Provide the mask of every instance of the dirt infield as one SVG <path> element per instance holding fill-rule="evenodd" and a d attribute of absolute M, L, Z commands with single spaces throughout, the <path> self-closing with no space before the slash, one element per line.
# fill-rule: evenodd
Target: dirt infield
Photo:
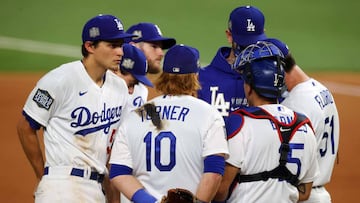
<path fill-rule="evenodd" d="M 35 185 L 35 176 L 31 167 L 24 154 L 20 145 L 16 131 L 16 124 L 27 96 L 35 84 L 42 74 L 0 74 L 0 86 L 2 94 L 0 102 L 1 127 L 3 130 L 2 137 L 6 139 L 1 143 L 0 152 L 1 173 L 0 174 L 0 202 L 22 203 L 34 201 L 32 196 Z M 357 182 L 360 182 L 360 159 L 355 157 L 360 153 L 360 134 L 357 130 L 357 121 L 356 117 L 360 114 L 360 108 L 356 105 L 360 105 L 360 73 L 343 74 L 337 73 L 322 73 L 320 74 L 310 74 L 317 79 L 329 85 L 330 89 L 333 93 L 339 110 L 341 125 L 341 133 L 338 164 L 335 167 L 332 182 L 325 187 L 330 191 L 334 203 L 347 202 L 357 202 L 357 194 L 360 190 Z M 355 92 L 352 96 L 350 92 Z M 150 91 L 151 94 L 155 92 Z"/>

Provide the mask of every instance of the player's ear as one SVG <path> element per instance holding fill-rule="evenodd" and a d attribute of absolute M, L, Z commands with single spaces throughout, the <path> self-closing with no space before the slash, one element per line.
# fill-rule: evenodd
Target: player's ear
<path fill-rule="evenodd" d="M 225 32 L 228 43 L 231 44 L 233 43 L 233 39 L 231 31 L 228 29 L 226 29 Z"/>
<path fill-rule="evenodd" d="M 247 97 L 250 96 L 250 95 L 252 91 L 252 89 L 250 85 L 244 82 L 244 92 Z"/>
<path fill-rule="evenodd" d="M 85 41 L 84 44 L 85 49 L 90 53 L 93 53 L 93 51 L 95 47 L 93 46 L 93 42 L 89 41 Z"/>

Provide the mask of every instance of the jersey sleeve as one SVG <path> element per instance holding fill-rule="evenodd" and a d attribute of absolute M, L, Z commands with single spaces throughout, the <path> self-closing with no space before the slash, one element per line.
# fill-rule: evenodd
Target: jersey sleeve
<path fill-rule="evenodd" d="M 245 137 L 242 131 L 243 129 L 244 117 L 240 114 L 238 114 L 234 112 L 234 113 L 230 114 L 226 123 L 227 138 L 228 140 L 229 152 L 231 155 L 227 161 L 226 162 L 238 168 L 241 168 L 242 164 L 243 164 L 245 151 L 246 148 Z"/>
<path fill-rule="evenodd" d="M 299 181 L 302 183 L 306 183 L 315 181 L 315 180 L 320 173 L 317 158 L 317 146 L 315 136 L 312 130 L 309 130 L 309 133 L 305 135 L 306 140 L 305 144 L 306 150 L 309 155 L 309 158 L 307 163 L 306 161 L 307 167 L 308 165 L 307 170 L 303 178 Z M 305 126 L 309 129 L 310 129 L 310 126 L 309 125 Z"/>
<path fill-rule="evenodd" d="M 210 120 L 208 124 L 209 128 L 206 133 L 205 140 L 204 139 L 203 157 L 204 157 L 215 154 L 219 154 L 221 153 L 225 154 L 225 158 L 227 158 L 229 153 L 228 152 L 228 144 L 227 146 L 225 127 L 224 121 L 222 117 L 219 112 L 215 109 L 211 107 L 211 115 L 213 116 L 209 116 Z"/>
<path fill-rule="evenodd" d="M 60 88 L 58 85 L 60 82 L 55 78 L 51 72 L 40 79 L 29 95 L 27 99 L 23 109 L 29 117 L 30 116 L 33 120 L 39 123 L 46 128 L 48 121 L 51 116 L 56 110 L 58 108 L 58 104 L 61 104 L 65 90 Z"/>
<path fill-rule="evenodd" d="M 129 147 L 128 146 L 128 140 L 126 136 L 125 123 L 123 123 L 119 128 L 116 135 L 111 154 L 109 162 L 111 164 L 124 165 L 130 168 L 133 168 L 132 159 Z"/>

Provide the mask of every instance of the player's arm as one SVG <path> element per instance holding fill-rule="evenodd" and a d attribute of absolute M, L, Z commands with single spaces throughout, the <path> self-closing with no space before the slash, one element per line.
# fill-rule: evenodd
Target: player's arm
<path fill-rule="evenodd" d="M 24 113 L 24 117 L 22 115 L 18 122 L 17 127 L 17 131 L 20 142 L 28 160 L 33 168 L 33 169 L 38 180 L 40 180 L 43 175 L 44 167 L 44 159 L 42 153 L 38 136 L 37 132 L 41 127 L 41 125 L 39 124 Z"/>
<path fill-rule="evenodd" d="M 236 176 L 239 172 L 239 168 L 236 167 L 227 163 L 225 167 L 224 175 L 221 182 L 220 186 L 213 200 L 214 203 L 214 201 L 219 202 L 225 202 L 226 198 L 227 198 L 230 186 L 233 182 Z"/>
<path fill-rule="evenodd" d="M 137 178 L 135 178 L 132 174 L 132 169 L 124 165 L 111 164 L 110 169 L 110 179 L 115 188 L 123 194 L 130 200 L 135 203 L 153 203 L 157 202 L 157 199 L 147 192 L 144 187 Z"/>
<path fill-rule="evenodd" d="M 196 198 L 204 202 L 210 202 L 214 197 L 216 193 L 219 188 L 224 172 L 225 162 L 225 155 L 223 154 L 215 154 L 217 155 L 213 155 L 207 156 L 204 160 L 204 172 L 202 176 L 196 192 Z"/>
<path fill-rule="evenodd" d="M 106 175 L 104 179 L 103 185 L 103 189 L 104 188 L 107 201 L 107 203 L 120 203 L 120 192 L 117 190 L 113 184 L 111 184 L 109 176 Z M 107 166 L 109 169 L 109 164 Z"/>
<path fill-rule="evenodd" d="M 301 183 L 298 187 L 299 197 L 299 201 L 304 201 L 308 199 L 310 195 L 310 193 L 312 189 L 313 182 L 308 182 L 310 183 Z"/>
<path fill-rule="evenodd" d="M 304 142 L 305 145 L 309 151 L 307 151 L 309 156 L 309 167 L 306 173 L 306 176 L 301 180 L 301 184 L 297 187 L 299 194 L 299 201 L 304 201 L 308 199 L 310 195 L 312 188 L 313 182 L 320 172 L 319 169 L 319 165 L 317 157 L 317 143 L 313 131 L 309 130 L 307 136 L 303 136 L 306 138 L 306 143 Z M 307 126 L 307 129 L 310 129 L 311 126 Z"/>

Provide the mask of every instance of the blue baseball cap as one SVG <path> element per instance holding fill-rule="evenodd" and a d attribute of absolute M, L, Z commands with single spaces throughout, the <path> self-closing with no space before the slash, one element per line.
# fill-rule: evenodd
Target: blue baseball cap
<path fill-rule="evenodd" d="M 124 44 L 123 46 L 123 50 L 124 54 L 120 63 L 120 69 L 128 72 L 132 75 L 133 75 L 135 79 L 147 86 L 152 87 L 153 87 L 153 85 L 150 80 L 146 77 L 147 69 L 147 63 L 146 58 L 144 54 L 141 50 L 134 46 L 129 44 Z"/>
<path fill-rule="evenodd" d="M 180 45 L 176 45 L 170 48 L 166 53 L 164 58 L 163 69 L 164 72 L 176 74 L 182 74 L 197 73 L 199 70 L 200 66 L 199 55 L 199 51 L 195 48 L 181 44 Z"/>
<path fill-rule="evenodd" d="M 234 9 L 231 13 L 229 18 L 228 27 L 232 34 L 233 39 L 238 45 L 243 46 L 247 46 L 256 42 L 267 38 L 264 32 L 265 18 L 263 14 L 258 8 L 251 6 L 242 6 Z"/>
<path fill-rule="evenodd" d="M 136 36 L 131 39 L 126 40 L 126 42 L 130 42 L 131 41 L 136 43 L 141 42 L 154 42 L 161 41 L 163 46 L 162 49 L 167 49 L 175 45 L 177 41 L 173 38 L 163 37 L 160 29 L 157 25 L 152 23 L 143 22 L 134 25 L 129 28 L 126 32 L 126 33 L 136 35 Z"/>
<path fill-rule="evenodd" d="M 97 40 L 107 41 L 119 39 L 129 38 L 134 36 L 134 35 L 126 33 L 124 31 L 123 25 L 120 19 L 112 15 L 104 15 L 100 14 L 92 18 L 84 25 L 82 33 L 82 39 L 83 43 L 86 41 L 99 41 Z"/>
<path fill-rule="evenodd" d="M 280 49 L 281 53 L 282 52 L 284 56 L 287 56 L 289 53 L 290 52 L 288 46 L 283 42 L 278 39 L 274 38 L 269 38 L 265 40 L 263 40 L 269 42 L 273 44 Z"/>

